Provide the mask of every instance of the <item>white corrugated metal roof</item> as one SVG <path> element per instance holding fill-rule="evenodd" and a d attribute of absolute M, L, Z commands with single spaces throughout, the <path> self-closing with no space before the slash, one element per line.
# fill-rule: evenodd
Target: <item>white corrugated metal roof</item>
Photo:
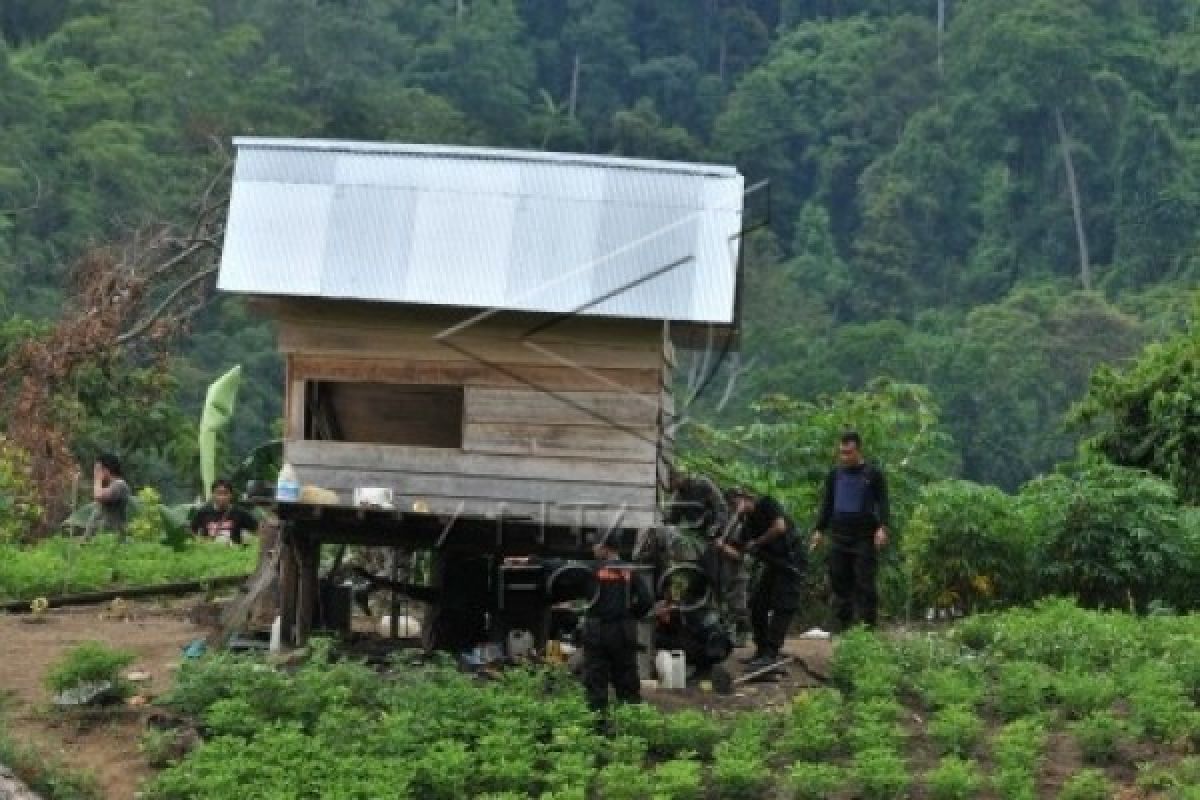
<path fill-rule="evenodd" d="M 737 256 L 742 218 L 743 177 L 730 167 L 596 156 L 440 146 L 287 139 L 240 138 L 218 286 L 225 291 L 263 295 L 286 295 L 714 323 L 733 323 Z"/>

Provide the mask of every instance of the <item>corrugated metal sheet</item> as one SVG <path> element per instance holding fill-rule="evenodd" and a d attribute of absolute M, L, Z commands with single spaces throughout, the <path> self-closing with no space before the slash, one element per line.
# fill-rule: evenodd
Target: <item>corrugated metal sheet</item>
<path fill-rule="evenodd" d="M 274 139 L 235 139 L 238 155 L 218 286 L 223 290 L 253 294 L 313 296 L 404 303 L 585 314 L 707 323 L 732 323 L 743 179 L 733 168 L 607 157 L 472 148 Z"/>

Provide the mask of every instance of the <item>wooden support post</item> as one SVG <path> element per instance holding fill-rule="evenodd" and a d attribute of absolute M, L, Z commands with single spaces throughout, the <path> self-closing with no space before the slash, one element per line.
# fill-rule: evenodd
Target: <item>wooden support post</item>
<path fill-rule="evenodd" d="M 392 587 L 389 594 L 390 598 L 390 638 L 394 640 L 399 638 L 398 612 L 397 593 L 397 585 L 399 581 L 399 548 L 393 547 L 391 551 L 391 575 Z"/>
<path fill-rule="evenodd" d="M 306 643 L 312 630 L 317 599 L 319 558 L 320 546 L 318 542 L 306 539 L 299 544 L 298 551 L 300 555 L 298 589 L 296 595 L 296 645 L 303 647 Z"/>
<path fill-rule="evenodd" d="M 296 622 L 298 571 L 297 567 L 298 553 L 296 537 L 292 531 L 285 529 L 281 535 L 280 552 L 280 577 L 279 581 L 280 597 L 281 637 L 283 644 L 290 646 L 296 644 L 295 629 Z"/>

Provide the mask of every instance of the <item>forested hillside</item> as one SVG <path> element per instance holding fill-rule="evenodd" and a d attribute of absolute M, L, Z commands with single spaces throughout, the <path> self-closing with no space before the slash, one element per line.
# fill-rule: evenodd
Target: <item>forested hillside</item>
<path fill-rule="evenodd" d="M 748 239 L 740 360 L 726 365 L 744 371 L 726 403 L 718 380 L 696 404 L 702 419 L 719 426 L 747 420 L 751 403 L 773 392 L 804 400 L 886 377 L 927 386 L 951 435 L 962 477 L 1012 489 L 1072 453 L 1082 432 L 1065 426 L 1066 411 L 1083 396 L 1095 366 L 1125 359 L 1184 326 L 1200 276 L 1200 0 L 257 0 L 3 0 L 0 8 L 0 351 L 60 312 L 72 263 L 92 244 L 113 241 L 149 220 L 183 220 L 236 134 L 255 134 L 478 144 L 734 163 L 751 182 L 770 180 L 769 226 Z M 269 437 L 279 410 L 279 370 L 269 330 L 236 301 L 218 300 L 197 317 L 173 362 L 127 360 L 78 382 L 68 411 L 85 421 L 75 448 L 83 458 L 102 445 L 128 454 L 137 480 L 188 490 L 193 429 L 207 381 L 233 363 L 244 363 L 248 377 L 233 452 Z"/>

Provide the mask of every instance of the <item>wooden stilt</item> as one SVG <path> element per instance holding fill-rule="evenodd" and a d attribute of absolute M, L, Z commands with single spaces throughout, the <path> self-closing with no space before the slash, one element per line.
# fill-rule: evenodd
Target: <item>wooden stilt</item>
<path fill-rule="evenodd" d="M 285 530 L 281 538 L 280 565 L 280 612 L 282 633 L 281 638 L 284 645 L 291 646 L 296 645 L 296 620 L 298 577 L 298 563 L 299 554 L 295 535 L 290 530 Z"/>

